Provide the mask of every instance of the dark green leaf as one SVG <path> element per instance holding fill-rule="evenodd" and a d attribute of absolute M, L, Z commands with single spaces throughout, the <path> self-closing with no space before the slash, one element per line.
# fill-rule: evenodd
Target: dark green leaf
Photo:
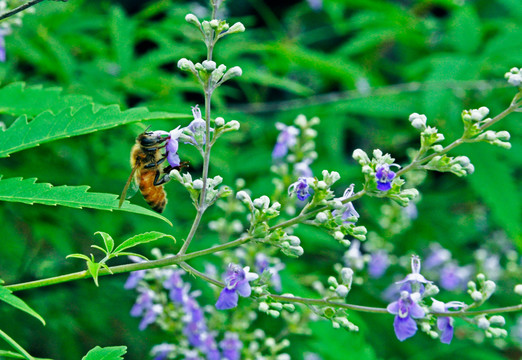
<path fill-rule="evenodd" d="M 94 193 L 88 192 L 89 186 L 60 186 L 56 187 L 47 183 L 37 183 L 35 178 L 31 179 L 13 178 L 2 180 L 0 176 L 0 201 L 20 202 L 30 204 L 58 205 L 76 208 L 90 208 L 109 211 L 118 210 L 156 217 L 165 221 L 172 226 L 172 223 L 167 219 L 154 211 L 132 204 L 125 200 L 121 208 L 119 206 L 118 195 L 102 193 Z"/>
<path fill-rule="evenodd" d="M 13 295 L 11 291 L 0 285 L 0 300 L 5 302 L 10 305 L 20 310 L 25 312 L 41 321 L 45 326 L 45 320 L 35 311 L 30 307 L 21 299 L 17 296 Z"/>
<path fill-rule="evenodd" d="M 112 252 L 112 251 L 114 247 L 114 241 L 110 235 L 104 232 L 99 231 L 94 234 L 100 234 L 102 237 L 106 248 L 108 253 Z"/>

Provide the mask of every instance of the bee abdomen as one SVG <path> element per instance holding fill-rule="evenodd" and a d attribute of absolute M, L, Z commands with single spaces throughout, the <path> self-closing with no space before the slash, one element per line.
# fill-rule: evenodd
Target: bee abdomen
<path fill-rule="evenodd" d="M 141 174 L 140 183 L 140 190 L 145 200 L 154 211 L 161 213 L 164 211 L 167 202 L 166 193 L 163 187 L 163 185 L 155 186 L 154 183 L 155 172 L 145 172 Z"/>

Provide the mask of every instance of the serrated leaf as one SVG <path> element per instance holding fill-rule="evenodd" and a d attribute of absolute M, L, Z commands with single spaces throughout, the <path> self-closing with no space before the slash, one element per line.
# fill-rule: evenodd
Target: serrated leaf
<path fill-rule="evenodd" d="M 164 220 L 172 226 L 172 224 L 168 219 L 153 211 L 130 203 L 129 201 L 124 201 L 123 206 L 119 207 L 118 195 L 105 193 L 94 193 L 88 192 L 89 186 L 59 186 L 55 187 L 48 183 L 37 183 L 35 178 L 22 180 L 20 177 L 7 179 L 3 180 L 0 175 L 0 201 L 4 201 L 19 202 L 29 204 L 59 205 L 76 208 L 89 208 L 112 211 L 116 210 L 151 216 Z"/>
<path fill-rule="evenodd" d="M 39 320 L 45 325 L 45 321 L 39 314 L 26 304 L 23 300 L 16 296 L 12 294 L 12 292 L 6 288 L 0 285 L 0 300 L 22 311 L 23 311 Z"/>
<path fill-rule="evenodd" d="M 112 252 L 112 251 L 114 247 L 114 241 L 110 235 L 104 232 L 99 231 L 94 233 L 96 234 L 100 234 L 102 237 L 106 248 L 109 253 Z"/>
<path fill-rule="evenodd" d="M 122 356 L 126 354 L 127 350 L 127 346 L 120 346 L 108 347 L 102 348 L 98 346 L 90 350 L 81 360 L 123 360 Z"/>
<path fill-rule="evenodd" d="M 66 95 L 62 94 L 62 89 L 54 87 L 50 88 L 44 88 L 41 86 L 27 86 L 21 82 L 16 82 L 8 85 L 0 89 L 0 113 L 10 114 L 15 116 L 26 115 L 29 117 L 33 117 L 47 110 L 56 113 L 66 108 L 72 108 L 76 109 L 93 102 L 91 97 L 79 95 Z"/>
<path fill-rule="evenodd" d="M 166 234 L 154 231 L 134 236 L 126 240 L 115 249 L 114 253 L 118 253 L 124 250 L 137 245 L 149 242 L 154 241 L 163 237 L 169 237 L 175 240 L 173 236 Z"/>
<path fill-rule="evenodd" d="M 44 111 L 29 122 L 26 115 L 20 116 L 6 131 L 0 131 L 0 157 L 7 157 L 12 153 L 39 145 L 46 142 L 69 137 L 81 135 L 143 120 L 170 119 L 179 119 L 190 118 L 186 115 L 161 112 L 150 112 L 145 108 L 135 108 L 121 112 L 119 105 L 102 106 L 94 104 L 88 104 L 78 109 L 66 108 L 55 115 L 50 111 Z"/>

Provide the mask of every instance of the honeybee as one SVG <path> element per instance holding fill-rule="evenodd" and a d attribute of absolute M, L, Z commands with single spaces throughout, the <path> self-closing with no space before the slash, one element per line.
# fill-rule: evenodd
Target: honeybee
<path fill-rule="evenodd" d="M 132 171 L 126 183 L 121 195 L 119 203 L 120 208 L 122 205 L 130 185 L 133 180 L 138 186 L 145 200 L 154 211 L 161 213 L 164 211 L 167 201 L 166 193 L 164 189 L 163 185 L 170 180 L 168 173 L 173 169 L 180 169 L 180 167 L 175 167 L 169 166 L 163 167 L 163 163 L 166 159 L 166 154 L 163 154 L 160 149 L 164 148 L 169 137 L 167 132 L 160 131 L 145 131 L 136 137 L 136 142 L 131 151 L 130 160 Z"/>

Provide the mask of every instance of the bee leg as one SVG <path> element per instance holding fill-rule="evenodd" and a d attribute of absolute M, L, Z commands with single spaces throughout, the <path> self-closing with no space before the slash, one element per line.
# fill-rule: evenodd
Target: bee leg
<path fill-rule="evenodd" d="M 159 169 L 156 173 L 155 178 L 153 183 L 155 187 L 166 183 L 171 180 L 169 175 L 164 173 L 162 177 L 160 178 L 161 171 L 160 173 Z"/>

